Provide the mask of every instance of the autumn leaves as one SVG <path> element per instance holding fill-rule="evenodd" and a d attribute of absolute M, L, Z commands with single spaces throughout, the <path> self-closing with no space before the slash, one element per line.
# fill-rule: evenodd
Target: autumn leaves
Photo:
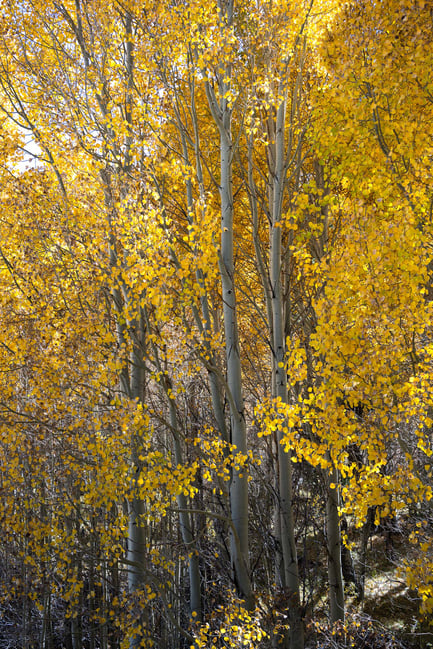
<path fill-rule="evenodd" d="M 274 614 L 289 621 L 290 634 L 280 629 L 280 642 L 302 647 L 303 611 L 298 576 L 298 488 L 311 471 L 322 487 L 320 513 L 327 531 L 323 540 L 330 563 L 331 618 L 344 617 L 339 515 L 360 526 L 374 506 L 379 517 L 415 511 L 419 519 L 412 539 L 421 559 L 430 544 L 432 377 L 430 282 L 431 236 L 431 97 L 428 11 L 399 3 L 342 5 L 338 3 L 141 3 L 131 0 L 106 6 L 96 2 L 8 3 L 4 19 L 16 28 L 3 32 L 1 47 L 2 129 L 1 311 L 2 315 L 2 451 L 6 549 L 26 584 L 31 577 L 38 584 L 35 596 L 50 626 L 50 601 L 68 607 L 69 634 L 85 643 L 81 615 L 93 623 L 91 646 L 137 646 L 155 637 L 163 647 L 170 637 L 204 646 L 215 631 L 216 644 L 241 639 L 252 646 L 264 641 L 261 617 L 238 609 L 237 596 L 253 611 L 257 595 L 270 598 L 275 583 L 287 595 L 283 609 Z M 13 122 L 30 131 L 42 150 L 38 168 L 24 173 L 13 165 L 19 141 Z M 216 571 L 233 596 L 217 634 L 211 612 L 218 595 L 213 581 Z M 405 568 L 411 585 L 420 581 L 424 610 L 431 608 L 431 584 L 417 559 Z M 263 502 L 261 518 L 249 497 L 253 485 Z"/>

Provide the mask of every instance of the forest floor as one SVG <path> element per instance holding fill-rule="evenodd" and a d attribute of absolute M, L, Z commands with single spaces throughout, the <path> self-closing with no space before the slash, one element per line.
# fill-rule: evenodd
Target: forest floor
<path fill-rule="evenodd" d="M 399 525 L 393 532 L 391 536 L 379 528 L 368 540 L 365 567 L 364 598 L 360 602 L 354 583 L 345 584 L 346 612 L 346 622 L 330 629 L 327 619 L 328 612 L 326 562 L 324 555 L 318 564 L 323 572 L 321 579 L 324 587 L 318 590 L 308 635 L 308 646 L 312 649 L 433 649 L 433 620 L 420 620 L 420 601 L 415 592 L 409 589 L 405 581 L 402 569 L 405 560 L 410 559 L 411 547 L 408 541 L 409 531 L 406 519 L 400 519 Z M 357 530 L 352 530 L 351 540 L 355 548 L 360 546 Z M 354 548 L 352 555 L 353 562 L 359 571 L 360 558 Z"/>

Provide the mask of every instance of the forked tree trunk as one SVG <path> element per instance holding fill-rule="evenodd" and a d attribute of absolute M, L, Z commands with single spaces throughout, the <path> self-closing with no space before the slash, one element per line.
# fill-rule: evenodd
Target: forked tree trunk
<path fill-rule="evenodd" d="M 286 160 L 285 141 L 286 99 L 278 106 L 275 124 L 272 176 L 273 180 L 270 193 L 270 211 L 272 218 L 270 249 L 270 267 L 272 318 L 272 344 L 275 397 L 285 404 L 289 405 L 289 399 L 286 370 L 285 307 L 283 299 L 282 276 L 283 268 L 287 261 L 283 259 L 282 248 L 282 222 L 283 199 L 286 182 Z M 277 435 L 277 450 L 279 486 L 278 492 L 279 496 L 278 500 L 280 523 L 280 544 L 282 552 L 284 571 L 283 583 L 288 595 L 288 615 L 290 623 L 289 642 L 291 649 L 304 649 L 304 633 L 303 616 L 299 592 L 299 581 L 292 502 L 292 465 L 290 452 L 286 452 L 282 444 L 284 434 L 280 428 Z"/>
<path fill-rule="evenodd" d="M 234 212 L 232 182 L 232 165 L 234 150 L 231 127 L 232 109 L 229 100 L 232 70 L 229 61 L 225 66 L 225 70 L 219 81 L 219 102 L 209 82 L 206 87 L 210 109 L 218 127 L 220 138 L 220 187 L 221 209 L 221 237 L 220 270 L 223 305 L 228 397 L 230 406 L 231 440 L 234 447 L 230 494 L 231 521 L 230 544 L 231 560 L 234 580 L 247 608 L 252 609 L 254 605 L 254 598 L 249 571 L 248 517 L 248 480 L 246 468 L 236 468 L 236 454 L 245 455 L 247 451 L 246 428 L 241 372 L 241 364 L 236 304 L 236 290 L 234 260 Z M 223 40 L 229 33 L 233 22 L 233 0 L 220 0 L 218 4 L 220 12 L 220 35 Z"/>

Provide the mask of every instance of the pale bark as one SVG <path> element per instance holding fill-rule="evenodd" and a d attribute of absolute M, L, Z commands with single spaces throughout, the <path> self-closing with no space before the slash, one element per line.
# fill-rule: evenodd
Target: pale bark
<path fill-rule="evenodd" d="M 218 364 L 215 352 L 211 346 L 210 341 L 214 333 L 212 329 L 208 295 L 204 290 L 200 298 L 201 313 L 194 305 L 193 310 L 194 319 L 199 331 L 203 338 L 203 343 L 209 360 L 206 364 L 211 395 L 212 406 L 218 429 L 221 437 L 225 442 L 229 442 L 229 438 L 222 399 Z M 193 134 L 192 143 L 194 151 L 194 157 L 196 176 L 199 192 L 200 200 L 204 209 L 206 209 L 206 203 L 200 147 L 200 134 L 195 99 L 195 83 L 193 75 L 190 81 L 190 112 L 193 128 Z M 187 125 L 183 123 L 177 105 L 175 111 L 178 128 L 182 144 L 182 152 L 185 164 L 190 165 L 190 159 L 186 134 Z M 186 181 L 187 206 L 188 222 L 193 225 L 194 204 L 192 183 L 189 176 Z M 197 283 L 201 288 L 205 288 L 205 279 L 201 270 L 197 269 L 196 274 Z"/>
<path fill-rule="evenodd" d="M 234 465 L 238 453 L 245 455 L 247 450 L 245 413 L 242 386 L 242 376 L 237 317 L 234 257 L 234 212 L 232 182 L 233 143 L 231 123 L 232 117 L 232 108 L 228 99 L 232 69 L 230 63 L 226 63 L 224 74 L 218 81 L 219 102 L 209 82 L 206 87 L 210 109 L 218 127 L 220 138 L 220 178 L 221 224 L 220 274 L 222 291 L 226 356 L 227 387 L 230 408 L 231 440 L 234 447 L 233 454 Z M 247 469 L 233 466 L 230 487 L 230 502 L 232 523 L 230 541 L 231 560 L 234 580 L 247 608 L 253 608 L 254 598 L 249 572 L 248 515 L 248 486 Z M 221 38 L 224 38 L 225 28 L 230 29 L 233 19 L 233 0 L 219 3 L 221 22 Z"/>
<path fill-rule="evenodd" d="M 282 290 L 282 270 L 283 264 L 281 224 L 283 199 L 286 178 L 285 141 L 284 135 L 286 106 L 284 101 L 278 106 L 275 128 L 275 163 L 273 171 L 272 204 L 272 221 L 270 259 L 270 270 L 272 301 L 272 327 L 273 335 L 272 346 L 275 377 L 275 397 L 285 404 L 289 403 L 287 380 L 285 365 L 286 357 L 285 326 L 285 313 Z M 302 613 L 299 597 L 299 580 L 293 515 L 292 492 L 292 468 L 290 451 L 286 452 L 283 446 L 283 433 L 280 427 L 277 436 L 277 455 L 278 459 L 279 493 L 280 540 L 284 569 L 284 585 L 287 590 L 289 599 L 288 608 L 290 624 L 290 646 L 294 649 L 302 648 L 304 644 L 304 635 Z"/>
<path fill-rule="evenodd" d="M 246 436 L 246 427 L 242 389 L 241 362 L 239 345 L 234 276 L 233 232 L 232 159 L 232 142 L 230 132 L 230 118 L 229 109 L 225 109 L 223 113 L 224 130 L 221 134 L 220 142 L 221 152 L 221 257 L 220 262 L 226 350 L 227 383 L 230 394 L 231 441 L 234 446 L 234 461 L 237 453 L 245 455 L 247 451 Z M 231 552 L 235 581 L 248 606 L 252 606 L 253 598 L 248 569 L 248 486 L 246 470 L 233 467 L 230 488 L 231 513 L 234 529 L 231 534 Z"/>

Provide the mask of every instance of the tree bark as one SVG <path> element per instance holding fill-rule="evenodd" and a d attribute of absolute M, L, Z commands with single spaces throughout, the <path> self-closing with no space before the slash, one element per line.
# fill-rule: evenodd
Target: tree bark
<path fill-rule="evenodd" d="M 285 309 L 282 286 L 282 274 L 284 262 L 282 251 L 282 229 L 281 225 L 284 189 L 286 181 L 285 146 L 285 124 L 286 100 L 282 100 L 277 110 L 275 126 L 274 167 L 271 171 L 273 179 L 270 195 L 272 222 L 270 249 L 270 264 L 272 319 L 272 330 L 273 334 L 272 345 L 275 394 L 273 396 L 285 404 L 289 405 L 289 399 L 286 370 Z M 290 645 L 292 649 L 302 649 L 304 645 L 303 615 L 300 603 L 298 566 L 295 539 L 292 496 L 292 467 L 290 451 L 286 452 L 283 447 L 283 432 L 280 427 L 277 436 L 277 450 L 279 485 L 280 540 L 284 567 L 284 586 L 289 594 L 288 611 L 290 623 Z"/>
<path fill-rule="evenodd" d="M 340 519 L 338 510 L 339 506 L 339 478 L 337 469 L 333 468 L 332 472 L 327 478 L 326 522 L 327 536 L 328 568 L 330 616 L 331 624 L 340 621 L 344 621 L 345 616 L 344 595 L 344 588 L 341 557 L 341 540 Z"/>
<path fill-rule="evenodd" d="M 227 386 L 230 409 L 231 441 L 233 445 L 233 463 L 230 487 L 230 502 L 232 523 L 230 535 L 230 546 L 233 577 L 238 590 L 248 609 L 252 609 L 254 605 L 254 598 L 249 571 L 248 516 L 248 485 L 247 470 L 244 466 L 237 468 L 237 453 L 245 456 L 247 451 L 246 426 L 242 385 L 242 376 L 236 303 L 234 256 L 234 212 L 232 182 L 233 143 L 231 126 L 232 110 L 228 97 L 231 85 L 231 64 L 226 61 L 224 74 L 218 78 L 219 103 L 212 88 L 208 82 L 206 88 L 210 109 L 218 127 L 220 138 L 220 178 L 221 224 L 220 274 L 222 291 L 226 355 Z M 234 0 L 219 2 L 221 38 L 232 27 Z"/>

